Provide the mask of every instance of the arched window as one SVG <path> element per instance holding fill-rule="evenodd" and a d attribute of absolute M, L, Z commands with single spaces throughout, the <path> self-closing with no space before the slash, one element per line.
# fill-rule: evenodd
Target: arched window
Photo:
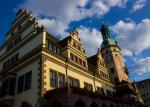
<path fill-rule="evenodd" d="M 117 107 L 120 107 L 118 104 Z"/>
<path fill-rule="evenodd" d="M 32 107 L 32 105 L 28 102 L 23 101 L 21 105 L 21 107 Z"/>
<path fill-rule="evenodd" d="M 9 107 L 9 105 L 4 103 L 0 102 L 0 107 Z"/>
<path fill-rule="evenodd" d="M 103 103 L 101 107 L 107 107 L 106 104 Z"/>
<path fill-rule="evenodd" d="M 76 102 L 74 106 L 75 107 L 86 107 L 85 103 L 83 101 L 79 100 L 77 101 Z"/>
<path fill-rule="evenodd" d="M 61 102 L 57 101 L 56 101 L 52 103 L 50 107 L 63 107 L 63 104 Z"/>
<path fill-rule="evenodd" d="M 110 104 L 110 107 L 114 107 L 113 104 Z"/>
<path fill-rule="evenodd" d="M 92 102 L 90 107 L 98 107 L 98 105 L 94 102 Z"/>

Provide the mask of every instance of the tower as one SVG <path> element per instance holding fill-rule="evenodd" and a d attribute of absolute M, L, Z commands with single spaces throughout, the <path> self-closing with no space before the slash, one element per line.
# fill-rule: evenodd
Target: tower
<path fill-rule="evenodd" d="M 111 37 L 108 27 L 106 25 L 102 25 L 101 29 L 100 30 L 102 35 L 103 41 L 101 45 L 101 52 L 103 57 L 110 76 L 110 78 L 116 89 L 116 95 L 123 98 L 127 100 L 139 102 L 142 102 L 141 98 L 139 96 L 137 90 L 136 92 L 136 87 L 132 83 L 129 78 L 128 74 L 128 70 L 125 65 L 123 61 L 123 56 L 122 58 L 121 50 L 116 41 Z"/>
<path fill-rule="evenodd" d="M 111 76 L 111 81 L 115 84 L 116 84 L 122 81 L 126 81 L 130 82 L 128 75 L 128 72 L 123 61 L 122 55 L 121 54 L 121 50 L 116 41 L 113 39 L 112 38 L 110 35 L 109 29 L 108 29 L 106 25 L 102 25 L 101 30 L 100 28 L 103 40 L 102 44 L 101 45 L 101 51 L 105 61 L 106 65 Z"/>

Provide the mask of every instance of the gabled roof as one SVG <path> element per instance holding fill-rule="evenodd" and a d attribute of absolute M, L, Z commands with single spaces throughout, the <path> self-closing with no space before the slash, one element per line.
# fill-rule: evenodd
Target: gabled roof
<path fill-rule="evenodd" d="M 69 36 L 65 38 L 58 42 L 58 44 L 62 46 L 63 47 L 67 46 L 67 42 L 70 41 L 71 37 L 72 36 Z"/>
<path fill-rule="evenodd" d="M 101 28 L 101 32 L 103 39 L 103 41 L 101 45 L 101 49 L 105 47 L 112 46 L 117 46 L 117 42 L 111 37 L 109 30 L 107 26 L 103 24 Z"/>
<path fill-rule="evenodd" d="M 93 56 L 87 58 L 88 62 L 89 63 L 95 66 L 97 65 L 97 62 L 96 62 L 98 59 L 97 55 L 93 55 Z"/>

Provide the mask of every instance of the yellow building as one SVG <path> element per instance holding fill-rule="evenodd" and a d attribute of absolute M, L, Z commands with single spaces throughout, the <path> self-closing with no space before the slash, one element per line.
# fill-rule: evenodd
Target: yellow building
<path fill-rule="evenodd" d="M 144 103 L 148 105 L 150 105 L 150 79 L 147 79 L 137 82 L 136 83 L 137 86 L 141 97 L 142 98 Z"/>
<path fill-rule="evenodd" d="M 39 102 L 42 97 L 48 90 L 52 90 L 61 87 L 68 86 L 72 86 L 82 88 L 91 91 L 100 93 L 111 96 L 120 96 L 124 99 L 130 100 L 137 101 L 139 100 L 136 95 L 135 90 L 128 76 L 127 70 L 123 62 L 121 52 L 117 42 L 113 40 L 110 36 L 109 31 L 107 27 L 103 25 L 101 29 L 101 32 L 103 36 L 103 42 L 100 49 L 98 49 L 97 53 L 91 57 L 87 57 L 85 53 L 84 47 L 82 45 L 82 41 L 80 40 L 78 31 L 74 28 L 70 33 L 70 35 L 62 40 L 57 39 L 48 32 L 44 26 L 38 27 L 38 19 L 32 17 L 32 12 L 26 12 L 26 10 L 20 9 L 16 15 L 16 19 L 12 23 L 10 29 L 7 33 L 5 41 L 3 45 L 1 46 L 0 51 L 0 102 L 5 103 L 9 105 L 9 107 L 23 107 L 27 104 L 33 107 L 37 106 Z"/>

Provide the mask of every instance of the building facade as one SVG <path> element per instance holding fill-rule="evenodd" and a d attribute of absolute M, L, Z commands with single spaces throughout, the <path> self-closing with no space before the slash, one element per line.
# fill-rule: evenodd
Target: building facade
<path fill-rule="evenodd" d="M 147 79 L 142 81 L 136 82 L 140 95 L 143 100 L 145 104 L 150 105 L 150 79 Z"/>
<path fill-rule="evenodd" d="M 63 87 L 77 87 L 86 90 L 90 92 L 98 92 L 99 94 L 103 94 L 107 96 L 121 97 L 124 100 L 137 102 L 141 102 L 138 92 L 136 88 L 132 83 L 129 78 L 127 69 L 124 64 L 122 57 L 120 48 L 117 43 L 117 42 L 112 39 L 110 35 L 109 30 L 105 25 L 102 25 L 101 31 L 103 38 L 103 42 L 96 54 L 90 57 L 87 57 L 84 48 L 80 39 L 78 31 L 74 28 L 70 33 L 70 35 L 62 40 L 57 39 L 48 32 L 44 26 L 38 26 L 38 19 L 33 17 L 31 12 L 27 12 L 26 10 L 20 9 L 16 15 L 16 19 L 12 23 L 9 31 L 7 32 L 6 37 L 4 44 L 0 47 L 0 103 L 6 104 L 10 107 L 26 107 L 27 105 L 31 107 L 35 107 L 39 105 L 39 103 L 45 94 L 50 90 L 54 90 Z"/>

